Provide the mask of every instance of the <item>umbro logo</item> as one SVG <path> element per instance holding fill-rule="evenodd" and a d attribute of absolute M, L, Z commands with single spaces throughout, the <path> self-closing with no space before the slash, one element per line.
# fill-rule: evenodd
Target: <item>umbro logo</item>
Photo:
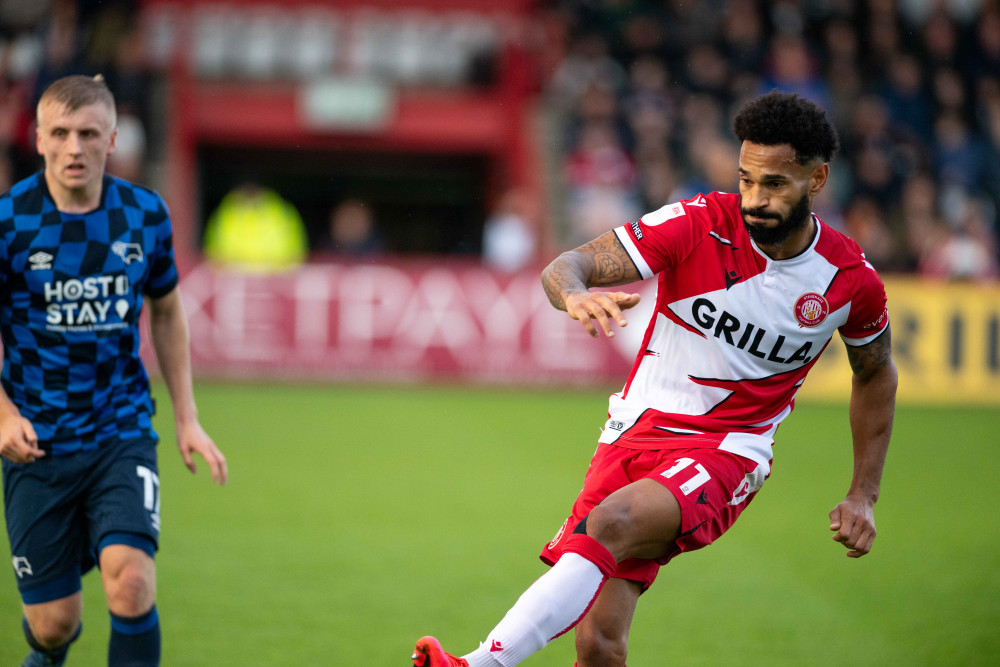
<path fill-rule="evenodd" d="M 503 648 L 500 642 L 494 639 L 492 642 L 490 649 L 490 652 L 499 652 L 503 650 Z"/>
<path fill-rule="evenodd" d="M 42 270 L 51 269 L 54 256 L 44 251 L 38 251 L 27 258 L 31 266 L 31 270 Z"/>
<path fill-rule="evenodd" d="M 707 203 L 703 195 L 699 195 L 695 198 L 686 204 L 689 206 L 707 207 Z"/>
<path fill-rule="evenodd" d="M 708 497 L 707 490 L 703 489 L 700 494 L 697 500 L 696 499 L 696 504 L 708 504 Z"/>
<path fill-rule="evenodd" d="M 725 274 L 726 290 L 730 289 L 733 285 L 740 281 L 742 277 L 736 271 L 732 270 L 727 270 Z"/>
<path fill-rule="evenodd" d="M 119 256 L 123 260 L 126 265 L 130 264 L 132 260 L 143 261 L 143 254 L 141 245 L 137 243 L 133 243 L 117 241 L 112 244 L 111 248 L 112 252 Z"/>

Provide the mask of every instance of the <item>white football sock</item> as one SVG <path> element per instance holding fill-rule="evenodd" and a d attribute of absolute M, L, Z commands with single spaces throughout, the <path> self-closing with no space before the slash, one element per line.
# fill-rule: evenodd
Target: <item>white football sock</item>
<path fill-rule="evenodd" d="M 605 548 L 588 536 L 580 534 L 567 543 L 567 550 L 552 568 L 527 589 L 478 649 L 463 657 L 469 661 L 470 667 L 513 667 L 576 625 L 589 609 L 617 562 Z"/>

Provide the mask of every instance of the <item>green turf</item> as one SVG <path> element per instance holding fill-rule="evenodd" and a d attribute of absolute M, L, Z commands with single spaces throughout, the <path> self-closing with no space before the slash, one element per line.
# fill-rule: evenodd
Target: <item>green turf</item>
<path fill-rule="evenodd" d="M 470 651 L 543 569 L 536 552 L 555 532 L 579 489 L 607 404 L 603 392 L 516 391 L 457 388 L 400 388 L 203 384 L 197 388 L 202 421 L 230 459 L 231 481 L 225 490 L 212 486 L 204 469 L 191 478 L 174 449 L 168 409 L 160 419 L 164 533 L 158 562 L 159 600 L 164 632 L 164 666 L 287 665 L 403 666 L 416 636 L 433 632 L 454 652 Z M 872 554 L 855 562 L 829 537 L 827 514 L 849 484 L 851 454 L 846 412 L 841 406 L 801 405 L 778 434 L 774 474 L 737 526 L 712 547 L 672 562 L 640 603 L 632 633 L 630 666 L 691 665 L 983 665 L 1000 663 L 1000 535 L 992 498 L 1000 473 L 996 433 L 1000 431 L 1000 410 L 900 408 L 876 517 L 880 534 Z M 85 632 L 71 655 L 70 665 L 99 665 L 104 661 L 108 624 L 98 577 L 85 578 Z M 9 569 L 0 580 L 0 665 L 17 665 L 24 652 L 14 578 Z M 572 666 L 572 638 L 566 636 L 524 663 L 527 667 Z"/>

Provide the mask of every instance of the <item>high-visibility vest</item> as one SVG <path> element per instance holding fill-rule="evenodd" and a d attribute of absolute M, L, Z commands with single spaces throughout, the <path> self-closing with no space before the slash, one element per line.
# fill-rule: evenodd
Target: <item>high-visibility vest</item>
<path fill-rule="evenodd" d="M 307 237 L 302 220 L 295 207 L 271 190 L 238 188 L 225 196 L 207 223 L 204 240 L 203 251 L 208 259 L 220 265 L 252 271 L 271 271 L 287 269 L 302 264 L 308 253 Z"/>

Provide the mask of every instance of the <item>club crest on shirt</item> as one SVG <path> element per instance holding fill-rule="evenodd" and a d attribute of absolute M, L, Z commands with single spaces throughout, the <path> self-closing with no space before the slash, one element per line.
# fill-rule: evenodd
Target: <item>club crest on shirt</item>
<path fill-rule="evenodd" d="M 141 262 L 143 259 L 143 254 L 141 245 L 137 243 L 132 243 L 121 241 L 117 241 L 112 244 L 111 248 L 112 252 L 119 256 L 123 260 L 126 265 L 130 264 L 132 260 L 137 260 Z"/>
<path fill-rule="evenodd" d="M 809 327 L 815 327 L 822 323 L 828 315 L 830 310 L 828 301 L 821 295 L 815 292 L 807 292 L 799 297 L 796 301 L 794 306 L 795 316 L 797 320 L 802 326 Z"/>

